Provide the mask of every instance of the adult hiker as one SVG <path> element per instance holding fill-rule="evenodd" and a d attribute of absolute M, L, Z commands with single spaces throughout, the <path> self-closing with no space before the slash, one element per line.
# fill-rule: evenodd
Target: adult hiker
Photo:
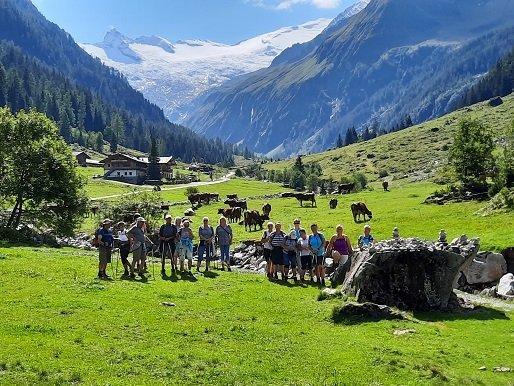
<path fill-rule="evenodd" d="M 215 235 L 213 227 L 209 225 L 209 218 L 204 216 L 203 222 L 198 231 L 199 237 L 198 256 L 197 271 L 199 271 L 200 267 L 205 255 L 206 266 L 205 271 L 209 271 L 211 257 L 213 253 L 213 242 Z"/>
<path fill-rule="evenodd" d="M 272 256 L 271 256 L 273 267 L 273 280 L 278 280 L 278 272 L 281 272 L 283 281 L 287 281 L 284 274 L 284 266 L 283 245 L 286 234 L 282 231 L 281 227 L 281 223 L 277 222 L 275 225 L 275 231 L 270 235 L 268 240 L 272 247 Z"/>
<path fill-rule="evenodd" d="M 107 264 L 111 263 L 111 259 L 113 244 L 113 234 L 111 228 L 111 220 L 105 218 L 102 223 L 102 227 L 98 230 L 97 235 L 98 240 L 99 262 L 98 279 L 110 279 L 106 272 Z"/>
<path fill-rule="evenodd" d="M 296 232 L 293 228 L 290 233 L 290 234 L 285 237 L 283 244 L 284 256 L 283 254 L 284 264 L 283 275 L 287 281 L 290 268 L 292 272 L 292 277 L 295 283 L 297 282 L 297 237 Z"/>
<path fill-rule="evenodd" d="M 325 248 L 327 243 L 325 237 L 322 233 L 318 232 L 318 228 L 317 224 L 311 224 L 311 233 L 308 238 L 309 244 L 310 249 L 313 254 L 313 261 L 315 265 L 315 272 L 317 279 L 318 285 L 325 285 L 325 269 L 324 262 Z"/>
<path fill-rule="evenodd" d="M 228 271 L 231 271 L 230 264 L 230 245 L 232 244 L 233 236 L 232 230 L 225 217 L 221 217 L 219 220 L 219 224 L 216 229 L 216 242 L 220 249 L 222 269 L 223 271 L 226 263 Z"/>
<path fill-rule="evenodd" d="M 333 259 L 334 263 L 334 268 L 336 268 L 340 265 L 344 265 L 348 261 L 349 257 L 353 252 L 353 249 L 349 238 L 344 232 L 343 225 L 336 225 L 336 234 L 331 237 L 327 250 L 327 254 Z"/>
<path fill-rule="evenodd" d="M 193 232 L 190 227 L 190 223 L 188 219 L 185 219 L 182 223 L 183 227 L 179 230 L 178 235 L 180 239 L 181 246 L 180 257 L 180 271 L 184 273 L 184 263 L 187 258 L 188 261 L 188 273 L 192 276 L 191 268 L 192 270 L 193 248 L 193 241 L 194 237 Z"/>
<path fill-rule="evenodd" d="M 293 227 L 290 231 L 294 230 L 295 231 L 297 240 L 301 239 L 300 238 L 301 222 L 299 218 L 295 218 L 293 221 Z M 300 252 L 297 248 L 297 254 L 296 259 L 297 259 L 296 263 L 297 267 L 301 267 L 301 263 Z"/>
<path fill-rule="evenodd" d="M 182 245 L 179 238 L 178 234 L 180 230 L 183 226 L 182 225 L 182 218 L 178 216 L 175 219 L 174 223 L 177 230 L 177 234 L 175 242 L 176 244 L 176 248 L 172 258 L 172 274 L 178 271 L 178 260 L 182 249 Z"/>
<path fill-rule="evenodd" d="M 124 268 L 124 276 L 128 276 L 130 269 L 130 264 L 128 260 L 130 249 L 130 241 L 127 235 L 127 231 L 125 227 L 125 222 L 121 221 L 117 224 L 118 226 L 118 233 L 116 239 L 118 243 L 120 257 Z"/>
<path fill-rule="evenodd" d="M 300 255 L 301 263 L 300 278 L 302 283 L 305 282 L 305 276 L 306 272 L 309 272 L 310 280 L 311 284 L 313 281 L 313 260 L 312 255 L 309 244 L 309 241 L 306 230 L 302 228 L 300 231 L 300 237 L 298 240 L 298 250 Z"/>
<path fill-rule="evenodd" d="M 263 245 L 263 256 L 266 262 L 266 277 L 271 278 L 273 274 L 271 255 L 273 247 L 269 241 L 269 237 L 273 232 L 274 226 L 274 222 L 267 222 L 267 229 L 263 233 L 261 240 L 261 244 Z"/>
<path fill-rule="evenodd" d="M 146 224 L 146 220 L 142 217 L 138 217 L 136 220 L 135 225 L 132 226 L 127 233 L 128 238 L 131 240 L 133 258 L 130 269 L 130 277 L 133 278 L 135 277 L 135 269 L 137 264 L 138 275 L 142 278 L 144 278 L 143 271 L 144 263 L 146 259 L 147 250 L 146 246 L 146 242 L 148 242 L 153 246 L 152 242 L 146 235 L 144 229 Z"/>
<path fill-rule="evenodd" d="M 374 238 L 371 234 L 372 227 L 367 224 L 364 227 L 364 235 L 359 236 L 358 243 L 359 248 L 367 247 L 371 246 L 374 242 Z"/>
<path fill-rule="evenodd" d="M 169 258 L 171 260 L 172 270 L 173 274 L 173 257 L 176 247 L 175 243 L 178 231 L 175 225 L 176 224 L 172 224 L 172 217 L 169 213 L 165 217 L 165 224 L 162 225 L 159 230 L 159 251 L 161 255 L 161 274 L 164 275 L 166 274 L 165 267 L 166 258 Z"/>

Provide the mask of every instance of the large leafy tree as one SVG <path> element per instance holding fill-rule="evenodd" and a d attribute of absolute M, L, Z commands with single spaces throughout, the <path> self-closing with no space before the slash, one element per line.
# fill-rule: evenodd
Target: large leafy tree
<path fill-rule="evenodd" d="M 24 218 L 32 224 L 51 229 L 55 234 L 71 234 L 86 207 L 87 199 L 83 191 L 84 181 L 78 172 L 76 162 L 55 124 L 44 115 L 33 110 L 26 112 L 21 110 L 14 116 L 6 107 L 0 110 L 0 135 L 2 139 L 0 147 L 0 172 L 0 197 L 11 203 L 12 208 L 5 225 L 16 229 Z"/>
<path fill-rule="evenodd" d="M 455 169 L 460 180 L 467 186 L 476 186 L 485 184 L 485 179 L 487 175 L 491 173 L 494 167 L 494 162 L 493 153 L 494 145 L 492 133 L 479 120 L 466 118 L 461 121 L 455 134 L 450 154 L 450 161 Z"/>

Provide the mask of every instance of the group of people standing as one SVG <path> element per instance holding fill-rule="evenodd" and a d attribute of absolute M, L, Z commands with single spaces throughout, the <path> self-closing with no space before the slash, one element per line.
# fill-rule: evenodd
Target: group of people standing
<path fill-rule="evenodd" d="M 204 217 L 196 237 L 190 226 L 190 220 L 176 217 L 174 223 L 172 216 L 168 214 L 165 218 L 165 223 L 159 229 L 158 237 L 159 253 L 161 257 L 161 274 L 166 275 L 165 263 L 167 258 L 171 260 L 171 273 L 185 272 L 185 261 L 189 262 L 187 268 L 189 274 L 192 275 L 193 251 L 193 241 L 199 236 L 197 272 L 205 259 L 207 272 L 210 267 L 210 263 L 219 247 L 222 270 L 226 267 L 230 272 L 230 248 L 233 238 L 232 230 L 225 217 L 221 217 L 215 229 L 209 224 L 209 218 Z M 108 263 L 111 263 L 113 248 L 117 245 L 124 270 L 123 275 L 135 279 L 137 269 L 138 275 L 143 278 L 146 265 L 147 243 L 154 249 L 155 243 L 148 237 L 146 220 L 139 214 L 135 214 L 136 220 L 127 228 L 125 222 L 121 221 L 116 224 L 118 229 L 116 237 L 112 229 L 112 220 L 106 219 L 102 222 L 102 226 L 95 234 L 95 243 L 99 251 L 99 267 L 98 278 L 103 279 L 109 279 L 106 270 Z M 129 254 L 133 254 L 133 260 L 129 262 Z"/>
<path fill-rule="evenodd" d="M 334 268 L 346 263 L 353 252 L 352 244 L 342 225 L 337 225 L 333 236 L 328 240 L 323 233 L 319 232 L 317 224 L 311 224 L 309 233 L 302 227 L 299 219 L 295 219 L 289 233 L 283 232 L 281 223 L 267 222 L 267 228 L 262 235 L 263 254 L 266 262 L 266 276 L 273 281 L 281 280 L 288 281 L 290 271 L 292 280 L 305 282 L 307 273 L 311 284 L 315 279 L 318 285 L 325 286 L 325 258 L 333 258 Z M 186 218 L 176 217 L 174 221 L 169 213 L 165 218 L 165 222 L 158 230 L 158 248 L 161 259 L 161 274 L 166 275 L 166 259 L 171 259 L 171 274 L 184 273 L 187 259 L 187 272 L 192 276 L 193 254 L 193 242 L 198 237 L 198 255 L 196 271 L 200 271 L 200 267 L 205 259 L 205 271 L 209 271 L 211 261 L 215 258 L 216 250 L 220 250 L 221 269 L 230 271 L 230 246 L 233 240 L 233 232 L 225 217 L 221 217 L 216 228 L 210 225 L 209 217 L 204 217 L 201 225 L 196 233 L 191 229 L 190 220 Z M 155 245 L 148 236 L 146 220 L 137 213 L 135 220 L 127 229 L 126 224 L 122 221 L 117 224 L 117 236 L 113 235 L 111 220 L 105 219 L 96 235 L 97 244 L 99 251 L 99 269 L 98 276 L 101 280 L 110 278 L 106 272 L 107 264 L 111 262 L 112 250 L 117 243 L 125 275 L 135 279 L 136 271 L 143 279 L 146 266 L 147 244 L 153 249 Z M 374 241 L 370 225 L 364 225 L 364 234 L 359 237 L 358 242 L 359 247 L 372 245 Z M 128 260 L 131 252 L 133 256 L 132 261 Z"/>
<path fill-rule="evenodd" d="M 298 282 L 298 273 L 301 282 L 305 282 L 306 274 L 309 273 L 309 281 L 313 284 L 315 276 L 318 285 L 325 286 L 325 261 L 327 257 L 333 258 L 334 268 L 346 263 L 353 252 L 353 248 L 350 239 L 345 233 L 342 225 L 337 225 L 335 234 L 328 241 L 323 233 L 319 232 L 317 224 L 311 224 L 309 235 L 307 230 L 301 227 L 300 219 L 295 219 L 289 233 L 283 232 L 281 223 L 268 222 L 267 229 L 263 233 L 261 241 L 264 249 L 264 257 L 267 263 L 266 274 L 269 279 L 275 281 L 279 280 L 279 272 L 283 282 L 287 281 L 291 272 L 293 281 Z M 359 237 L 358 243 L 359 247 L 371 245 L 374 241 L 370 225 L 365 225 L 364 234 Z"/>

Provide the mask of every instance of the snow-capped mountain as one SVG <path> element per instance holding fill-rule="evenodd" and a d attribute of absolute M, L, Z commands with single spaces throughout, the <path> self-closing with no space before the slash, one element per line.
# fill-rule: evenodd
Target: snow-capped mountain
<path fill-rule="evenodd" d="M 243 41 L 234 45 L 227 45 L 209 41 L 189 40 L 172 43 L 163 37 L 149 36 L 132 39 L 113 29 L 106 34 L 103 42 L 95 44 L 81 44 L 81 47 L 107 65 L 115 68 L 125 75 L 132 86 L 143 93 L 147 99 L 161 107 L 170 120 L 181 122 L 187 117 L 191 101 L 199 95 L 208 90 L 240 75 L 252 72 L 269 66 L 275 57 L 285 49 L 295 44 L 310 41 L 323 31 L 332 20 L 319 19 L 297 26 L 287 27 Z"/>

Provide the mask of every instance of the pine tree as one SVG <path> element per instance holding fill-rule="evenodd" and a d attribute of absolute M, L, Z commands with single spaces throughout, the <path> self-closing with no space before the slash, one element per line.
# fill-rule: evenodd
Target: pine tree
<path fill-rule="evenodd" d="M 358 142 L 358 135 L 356 130 L 355 127 L 354 127 L 347 129 L 345 136 L 345 146 L 351 145 L 352 144 Z"/>
<path fill-rule="evenodd" d="M 339 133 L 337 137 L 336 143 L 336 147 L 339 148 L 343 147 L 344 145 L 343 139 L 341 133 Z"/>
<path fill-rule="evenodd" d="M 298 156 L 295 161 L 294 167 L 293 168 L 299 172 L 303 174 L 304 172 L 305 174 L 305 168 L 303 164 L 303 162 L 301 156 Z"/>

